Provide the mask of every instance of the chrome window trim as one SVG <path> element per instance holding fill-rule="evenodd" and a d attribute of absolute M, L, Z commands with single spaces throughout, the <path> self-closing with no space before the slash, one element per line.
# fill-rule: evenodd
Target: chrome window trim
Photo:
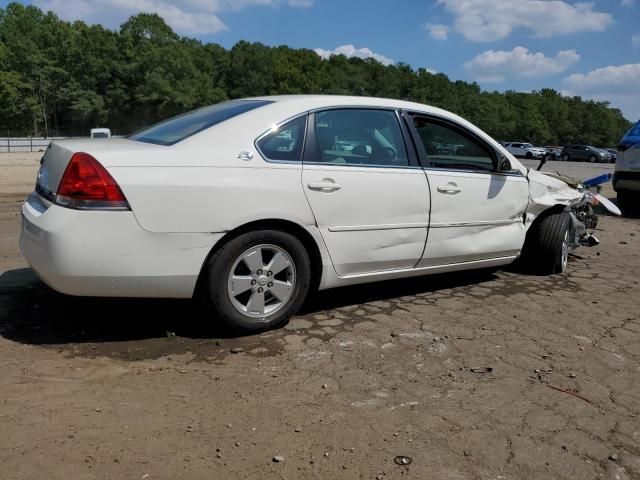
<path fill-rule="evenodd" d="M 424 171 L 429 172 L 429 171 L 440 172 L 466 173 L 470 174 L 491 175 L 503 176 L 520 177 L 526 179 L 525 175 L 524 175 L 519 171 L 510 172 L 492 171 L 485 171 L 466 169 L 454 169 L 431 167 L 422 167 Z"/>
<path fill-rule="evenodd" d="M 304 162 L 304 165 L 323 166 L 339 167 L 360 168 L 380 168 L 398 170 L 423 170 L 422 167 L 410 165 L 406 166 L 383 165 L 365 164 L 350 164 L 346 163 L 342 164 L 326 162 Z"/>

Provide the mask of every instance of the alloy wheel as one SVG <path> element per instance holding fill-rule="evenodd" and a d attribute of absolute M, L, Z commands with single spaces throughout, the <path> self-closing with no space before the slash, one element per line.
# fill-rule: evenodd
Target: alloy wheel
<path fill-rule="evenodd" d="M 253 319 L 260 319 L 273 314 L 282 309 L 292 297 L 294 291 L 296 279 L 295 265 L 293 259 L 285 250 L 278 246 L 270 244 L 261 244 L 250 248 L 241 254 L 234 263 L 230 271 L 227 284 L 227 290 L 229 298 L 234 308 L 244 315 Z"/>

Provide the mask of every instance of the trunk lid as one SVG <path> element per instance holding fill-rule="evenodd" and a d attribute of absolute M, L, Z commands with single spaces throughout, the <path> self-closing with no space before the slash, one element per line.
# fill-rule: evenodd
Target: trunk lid
<path fill-rule="evenodd" d="M 82 139 L 59 140 L 50 143 L 41 160 L 36 183 L 36 191 L 50 201 L 56 193 L 66 169 L 74 153 L 79 152 L 85 152 L 95 157 L 103 166 L 107 167 L 114 163 L 114 159 L 118 159 L 117 163 L 133 164 L 137 152 L 148 151 L 155 148 L 159 149 L 163 148 L 122 138 L 98 139 Z"/>

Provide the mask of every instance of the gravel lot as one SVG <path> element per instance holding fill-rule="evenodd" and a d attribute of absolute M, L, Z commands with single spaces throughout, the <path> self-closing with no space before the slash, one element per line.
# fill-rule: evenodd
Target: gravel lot
<path fill-rule="evenodd" d="M 42 285 L 26 265 L 17 248 L 20 204 L 34 182 L 38 155 L 0 155 L 0 478 L 5 479 L 346 478 L 489 479 L 640 479 L 640 322 L 638 308 L 640 269 L 640 220 L 602 216 L 597 234 L 603 244 L 572 256 L 567 274 L 540 278 L 510 271 L 461 273 L 347 288 L 317 294 L 285 329 L 251 337 L 233 338 L 200 315 L 189 301 L 114 300 L 62 297 Z M 613 166 L 551 162 L 545 169 L 585 178 Z"/>

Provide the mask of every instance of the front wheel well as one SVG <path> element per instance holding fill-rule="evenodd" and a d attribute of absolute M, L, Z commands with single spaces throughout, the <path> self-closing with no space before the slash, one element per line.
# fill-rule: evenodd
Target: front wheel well
<path fill-rule="evenodd" d="M 560 213 L 566 210 L 566 205 L 557 204 L 543 211 L 539 214 L 536 217 L 532 222 L 527 231 L 527 237 L 529 234 L 529 232 L 533 231 L 534 227 L 536 227 L 544 218 L 548 216 L 556 213 Z"/>
<path fill-rule="evenodd" d="M 323 267 L 321 252 L 314 238 L 305 228 L 294 222 L 280 219 L 265 219 L 247 223 L 227 232 L 213 247 L 210 251 L 202 264 L 196 285 L 194 296 L 203 288 L 203 274 L 207 263 L 211 257 L 221 248 L 231 240 L 243 234 L 255 231 L 264 230 L 276 230 L 291 234 L 299 240 L 303 245 L 309 256 L 311 267 L 311 291 L 317 290 L 320 284 Z"/>

